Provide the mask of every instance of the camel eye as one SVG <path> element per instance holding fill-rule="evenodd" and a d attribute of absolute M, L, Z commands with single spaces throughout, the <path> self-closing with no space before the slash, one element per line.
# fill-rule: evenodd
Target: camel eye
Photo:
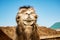
<path fill-rule="evenodd" d="M 37 18 L 37 16 L 34 17 Z"/>
<path fill-rule="evenodd" d="M 20 19 L 20 16 L 18 16 L 17 19 Z"/>

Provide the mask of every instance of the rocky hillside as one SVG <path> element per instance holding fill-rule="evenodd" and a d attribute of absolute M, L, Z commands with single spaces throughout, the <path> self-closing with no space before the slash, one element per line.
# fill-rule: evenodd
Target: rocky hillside
<path fill-rule="evenodd" d="M 47 28 L 43 26 L 41 28 L 39 25 L 38 30 L 38 32 L 40 36 L 41 39 L 47 38 L 60 37 L 60 31 L 52 30 L 54 29 Z M 8 26 L 4 27 L 0 27 L 0 31 L 1 30 L 12 39 L 15 39 L 16 33 L 15 35 L 16 27 L 14 26 Z"/>

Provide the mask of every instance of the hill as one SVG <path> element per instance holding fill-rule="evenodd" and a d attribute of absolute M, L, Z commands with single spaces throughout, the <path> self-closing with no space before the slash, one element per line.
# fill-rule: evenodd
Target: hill
<path fill-rule="evenodd" d="M 57 22 L 50 27 L 50 28 L 55 29 L 60 29 L 60 22 Z"/>

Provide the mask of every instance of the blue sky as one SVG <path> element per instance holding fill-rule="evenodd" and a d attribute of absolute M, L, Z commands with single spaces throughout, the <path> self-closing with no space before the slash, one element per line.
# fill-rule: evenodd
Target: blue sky
<path fill-rule="evenodd" d="M 38 16 L 37 24 L 42 25 L 40 26 L 45 26 L 49 27 L 55 23 L 56 22 L 60 22 L 60 0 L 0 0 L 0 26 L 16 26 L 16 23 L 15 18 L 18 11 L 19 7 L 26 5 L 27 7 L 29 5 L 35 8 L 35 10 Z"/>

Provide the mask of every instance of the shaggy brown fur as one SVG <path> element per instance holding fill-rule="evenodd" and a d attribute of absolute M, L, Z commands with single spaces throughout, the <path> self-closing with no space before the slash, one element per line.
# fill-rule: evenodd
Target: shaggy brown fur
<path fill-rule="evenodd" d="M 39 35 L 37 31 L 37 26 L 35 22 L 29 27 L 28 27 L 24 25 L 23 24 L 21 20 L 20 21 L 20 16 L 17 15 L 16 19 L 17 23 L 16 33 L 17 35 L 16 40 L 40 40 L 39 37 Z M 31 7 L 22 7 L 20 9 L 22 8 L 26 8 L 27 9 Z M 37 17 L 35 16 L 33 17 L 37 19 Z M 30 17 L 29 16 L 29 18 L 30 18 Z"/>
<path fill-rule="evenodd" d="M 32 31 L 32 33 L 28 35 L 26 34 L 24 30 L 26 30 L 20 25 L 18 25 L 16 29 L 17 37 L 18 40 L 41 40 L 39 38 L 39 34 L 37 32 L 37 26 L 35 25 L 31 25 L 33 26 Z M 30 36 L 29 37 L 29 35 L 30 35 Z"/>

